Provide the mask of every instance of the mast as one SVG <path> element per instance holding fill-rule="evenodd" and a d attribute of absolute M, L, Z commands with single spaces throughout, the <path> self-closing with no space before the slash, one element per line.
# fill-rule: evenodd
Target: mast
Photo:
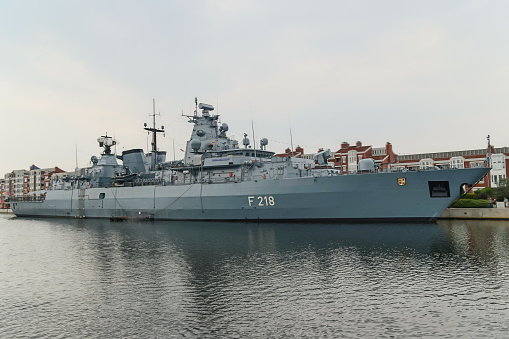
<path fill-rule="evenodd" d="M 147 123 L 144 124 L 144 129 L 150 132 L 152 132 L 152 139 L 151 164 L 150 169 L 154 171 L 157 163 L 157 133 L 164 133 L 164 126 L 161 126 L 161 130 L 156 128 L 155 115 L 156 117 L 155 108 L 155 99 L 153 99 L 153 114 L 149 116 L 153 116 L 153 127 L 151 128 L 147 127 Z M 159 115 L 161 114 L 156 114 Z"/>
<path fill-rule="evenodd" d="M 256 146 L 254 128 L 254 124 L 252 119 L 252 127 L 253 141 L 254 155 L 255 159 L 257 155 L 256 152 L 257 154 Z"/>
<path fill-rule="evenodd" d="M 293 139 L 291 127 L 290 125 L 290 130 L 291 146 L 291 153 L 292 157 L 294 155 L 293 152 Z"/>
<path fill-rule="evenodd" d="M 491 142 L 490 135 L 488 135 L 487 138 L 488 143 L 487 150 L 487 155 L 486 153 L 487 159 L 486 158 L 487 163 L 487 167 L 491 167 L 491 155 L 492 157 L 491 150 Z"/>

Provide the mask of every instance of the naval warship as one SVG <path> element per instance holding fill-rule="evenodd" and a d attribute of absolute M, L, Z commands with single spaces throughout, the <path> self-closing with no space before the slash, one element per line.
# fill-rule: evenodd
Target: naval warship
<path fill-rule="evenodd" d="M 267 150 L 268 140 L 264 137 L 256 148 L 245 134 L 242 143 L 227 136 L 229 125 L 219 122 L 219 114 L 213 114 L 214 106 L 196 102 L 196 108 L 193 115 L 186 115 L 193 127 L 190 138 L 187 142 L 183 160 L 166 161 L 166 153 L 157 149 L 157 133 L 164 133 L 164 127 L 156 128 L 154 110 L 152 127 L 144 127 L 152 136 L 152 150 L 146 153 L 141 149 L 124 150 L 120 156 L 111 152 L 116 140 L 106 135 L 97 139 L 103 151 L 100 157 L 92 156 L 90 167 L 80 169 L 76 174 L 52 179 L 49 189 L 34 192 L 29 196 L 11 198 L 11 209 L 16 216 L 45 217 L 106 218 L 117 220 L 128 218 L 143 218 L 157 220 L 316 222 L 335 222 L 362 221 L 366 222 L 401 221 L 433 222 L 462 192 L 463 187 L 475 184 L 489 172 L 489 167 L 456 169 L 399 170 L 383 169 L 371 159 L 360 159 L 356 173 L 345 174 L 326 166 L 332 152 L 327 150 L 316 153 L 313 159 L 305 159 L 291 156 L 279 157 Z"/>

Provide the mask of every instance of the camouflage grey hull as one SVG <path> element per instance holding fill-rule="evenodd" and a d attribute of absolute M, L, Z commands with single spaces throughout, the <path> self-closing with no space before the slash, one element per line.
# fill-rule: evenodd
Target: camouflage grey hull
<path fill-rule="evenodd" d="M 309 177 L 274 180 L 263 179 L 255 181 L 162 186 L 158 185 L 145 186 L 55 190 L 49 190 L 43 202 L 30 202 L 20 201 L 12 203 L 13 211 L 17 216 L 96 218 L 127 217 L 150 217 L 156 220 L 219 220 L 280 221 L 330 221 L 422 220 L 433 221 L 460 195 L 462 184 L 474 184 L 488 172 L 489 168 L 474 168 L 415 172 L 372 173 L 324 177 Z"/>

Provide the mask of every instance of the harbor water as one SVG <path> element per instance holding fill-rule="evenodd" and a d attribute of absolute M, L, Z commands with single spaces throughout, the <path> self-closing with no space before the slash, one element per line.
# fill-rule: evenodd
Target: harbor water
<path fill-rule="evenodd" d="M 509 328 L 509 221 L 441 220 L 436 224 L 267 224 L 172 222 L 125 222 L 113 223 L 108 220 L 40 219 L 16 218 L 11 214 L 1 214 L 0 219 L 0 332 L 2 338 L 262 338 L 281 337 L 368 338 L 507 337 Z"/>

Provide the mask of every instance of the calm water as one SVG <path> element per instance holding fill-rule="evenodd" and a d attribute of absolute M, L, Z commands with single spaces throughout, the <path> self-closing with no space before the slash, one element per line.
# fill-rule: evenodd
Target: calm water
<path fill-rule="evenodd" d="M 437 225 L 403 224 L 360 225 L 250 224 L 166 222 L 115 223 L 93 220 L 32 220 L 0 214 L 0 337 L 5 338 L 115 338 L 228 337 L 239 338 L 260 337 L 382 337 L 408 338 L 465 337 L 507 337 L 509 328 L 509 222 L 441 222 Z"/>

